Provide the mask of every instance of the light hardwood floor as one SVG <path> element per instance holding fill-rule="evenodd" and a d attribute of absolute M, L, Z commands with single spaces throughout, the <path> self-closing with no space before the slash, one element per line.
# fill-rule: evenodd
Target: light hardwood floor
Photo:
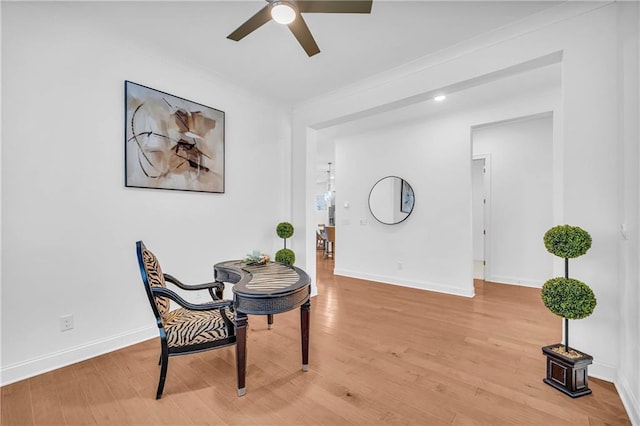
<path fill-rule="evenodd" d="M 236 396 L 234 347 L 170 359 L 168 376 L 163 398 L 157 402 L 154 398 L 158 377 L 159 344 L 157 338 L 1 388 L 2 425 L 58 425 L 217 424 L 273 425 L 414 424 L 585 425 L 630 424 L 613 384 L 591 378 L 589 383 L 594 394 L 573 400 L 541 382 L 546 370 L 540 347 L 559 341 L 561 322 L 540 303 L 539 290 L 476 281 L 476 297 L 471 299 L 333 276 L 333 260 L 318 259 L 318 297 L 312 299 L 310 372 L 300 372 L 299 314 L 297 310 L 276 316 L 273 330 L 267 330 L 265 317 L 249 317 L 247 395 L 240 398 Z"/>

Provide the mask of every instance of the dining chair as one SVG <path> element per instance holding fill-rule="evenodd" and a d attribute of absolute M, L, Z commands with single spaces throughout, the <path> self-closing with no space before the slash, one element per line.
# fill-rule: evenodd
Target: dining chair
<path fill-rule="evenodd" d="M 335 258 L 335 226 L 326 226 L 325 229 L 325 241 L 323 257 L 326 258 L 328 257 Z"/>
<path fill-rule="evenodd" d="M 326 242 L 326 237 L 323 229 L 319 228 L 317 229 L 316 230 L 316 249 L 319 250 L 324 250 L 324 249 Z"/>

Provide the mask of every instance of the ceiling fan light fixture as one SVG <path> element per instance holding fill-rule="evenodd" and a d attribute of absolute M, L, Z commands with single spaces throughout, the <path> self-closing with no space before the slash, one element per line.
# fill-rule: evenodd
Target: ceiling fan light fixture
<path fill-rule="evenodd" d="M 280 24 L 287 25 L 291 23 L 295 20 L 297 13 L 293 5 L 287 2 L 283 1 L 277 1 L 272 4 L 270 11 L 272 19 L 276 22 Z"/>

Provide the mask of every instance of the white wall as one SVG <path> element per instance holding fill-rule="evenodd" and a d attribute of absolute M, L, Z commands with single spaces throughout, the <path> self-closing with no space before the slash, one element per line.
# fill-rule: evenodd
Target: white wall
<path fill-rule="evenodd" d="M 598 297 L 598 306 L 592 317 L 572 323 L 572 340 L 577 347 L 595 357 L 589 374 L 611 380 L 615 379 L 619 361 L 620 294 L 621 288 L 619 255 L 620 231 L 620 202 L 618 196 L 620 181 L 618 157 L 618 117 L 617 4 L 580 3 L 568 2 L 553 10 L 553 15 L 539 14 L 533 21 L 521 23 L 519 33 L 505 29 L 475 40 L 473 44 L 463 45 L 362 83 L 347 90 L 320 98 L 297 107 L 294 111 L 293 136 L 293 204 L 292 215 L 297 222 L 307 222 L 311 217 L 309 166 L 313 167 L 316 138 L 315 130 L 334 122 L 392 108 L 434 94 L 440 88 L 481 76 L 557 52 L 562 52 L 563 91 L 554 132 L 558 134 L 554 168 L 559 187 L 554 196 L 554 222 L 580 225 L 590 232 L 594 240 L 588 261 L 574 263 L 572 273 L 588 282 Z M 310 270 L 314 265 L 312 234 L 305 230 L 306 243 L 303 261 Z M 554 262 L 554 274 L 562 274 L 562 263 Z M 416 207 L 420 202 L 420 194 L 416 192 Z"/>
<path fill-rule="evenodd" d="M 135 252 L 135 240 L 142 239 L 159 258 L 164 270 L 190 282 L 212 281 L 212 264 L 225 259 L 238 258 L 256 248 L 273 254 L 283 243 L 275 234 L 275 224 L 286 219 L 289 188 L 290 114 L 278 105 L 257 97 L 188 63 L 178 62 L 133 40 L 119 39 L 117 31 L 100 30 L 99 22 L 111 9 L 103 4 L 100 14 L 93 14 L 91 4 L 71 8 L 59 3 L 2 3 L 2 267 L 2 384 L 158 335 L 140 279 Z M 226 112 L 226 194 L 216 194 L 124 188 L 124 84 L 125 78 Z M 74 314 L 75 329 L 60 333 L 57 318 L 64 314 Z"/>
<path fill-rule="evenodd" d="M 470 228 L 470 177 L 465 159 L 470 161 L 469 128 L 459 127 L 452 120 L 445 119 L 434 122 L 416 122 L 379 129 L 336 141 L 336 179 L 341 189 L 337 194 L 336 246 L 338 246 L 334 274 L 344 275 L 468 296 L 472 296 Z M 368 199 L 370 190 L 383 176 L 397 176 L 407 181 L 413 188 L 415 196 L 414 210 L 406 220 L 396 225 L 385 225 L 374 219 L 369 210 Z M 400 194 L 391 205 L 399 205 Z M 349 208 L 343 208 L 345 202 L 349 202 Z"/>
<path fill-rule="evenodd" d="M 547 252 L 542 242 L 542 235 L 553 226 L 553 122 L 551 115 L 474 128 L 472 133 L 473 155 L 488 154 L 490 158 L 490 184 L 487 209 L 487 233 L 485 279 L 489 281 L 538 287 L 553 276 L 553 256 Z"/>
<path fill-rule="evenodd" d="M 375 117 L 349 125 L 350 135 L 336 139 L 336 181 L 341 189 L 337 193 L 337 242 L 340 254 L 336 256 L 334 273 L 349 276 L 466 296 L 473 296 L 471 212 L 471 188 L 472 126 L 522 115 L 538 114 L 557 108 L 559 92 L 535 93 L 525 98 L 504 98 L 482 106 L 416 118 L 381 127 Z M 368 197 L 371 187 L 381 178 L 388 175 L 400 176 L 412 185 L 415 196 L 415 208 L 407 220 L 395 225 L 384 225 L 375 220 L 369 211 Z M 497 146 L 481 137 L 481 147 L 509 157 L 511 151 L 493 149 Z M 512 143 L 519 148 L 537 139 L 535 134 Z M 524 153 L 545 152 L 541 147 L 529 147 Z M 518 277 L 532 276 L 539 281 L 538 276 L 527 269 Z M 546 134 L 546 151 L 550 158 L 551 138 Z M 551 199 L 551 175 L 548 175 L 547 198 Z M 551 259 L 546 255 L 547 275 L 551 274 Z M 512 133 L 501 131 L 499 137 L 512 139 Z M 407 116 L 412 109 L 422 109 L 421 105 L 405 109 Z M 504 165 L 498 175 L 510 173 Z M 497 133 L 487 130 L 488 139 Z M 539 233 L 535 239 L 539 246 L 541 238 Z M 466 96 L 473 96 L 479 92 L 470 91 Z M 549 159 L 544 167 L 552 168 Z"/>
<path fill-rule="evenodd" d="M 640 341 L 640 255 L 639 241 L 640 231 L 640 212 L 639 208 L 640 188 L 639 182 L 640 150 L 640 119 L 640 84 L 639 80 L 640 70 L 640 6 L 638 2 L 625 2 L 619 5 L 618 18 L 618 35 L 619 39 L 618 52 L 618 67 L 619 120 L 620 130 L 618 135 L 622 148 L 618 154 L 621 178 L 624 183 L 619 193 L 621 201 L 620 223 L 624 224 L 623 237 L 620 241 L 620 253 L 621 286 L 620 297 L 621 321 L 619 330 L 620 336 L 620 365 L 616 382 L 616 386 L 633 424 L 640 425 Z"/>

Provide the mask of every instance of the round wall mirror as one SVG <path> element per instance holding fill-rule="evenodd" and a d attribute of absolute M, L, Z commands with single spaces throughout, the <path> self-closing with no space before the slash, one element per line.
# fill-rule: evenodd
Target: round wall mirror
<path fill-rule="evenodd" d="M 372 188 L 369 195 L 369 207 L 371 212 L 375 219 L 384 224 L 397 224 L 405 220 L 412 212 L 414 205 L 414 193 L 410 184 L 402 178 L 395 176 L 388 176 L 379 180 Z"/>

